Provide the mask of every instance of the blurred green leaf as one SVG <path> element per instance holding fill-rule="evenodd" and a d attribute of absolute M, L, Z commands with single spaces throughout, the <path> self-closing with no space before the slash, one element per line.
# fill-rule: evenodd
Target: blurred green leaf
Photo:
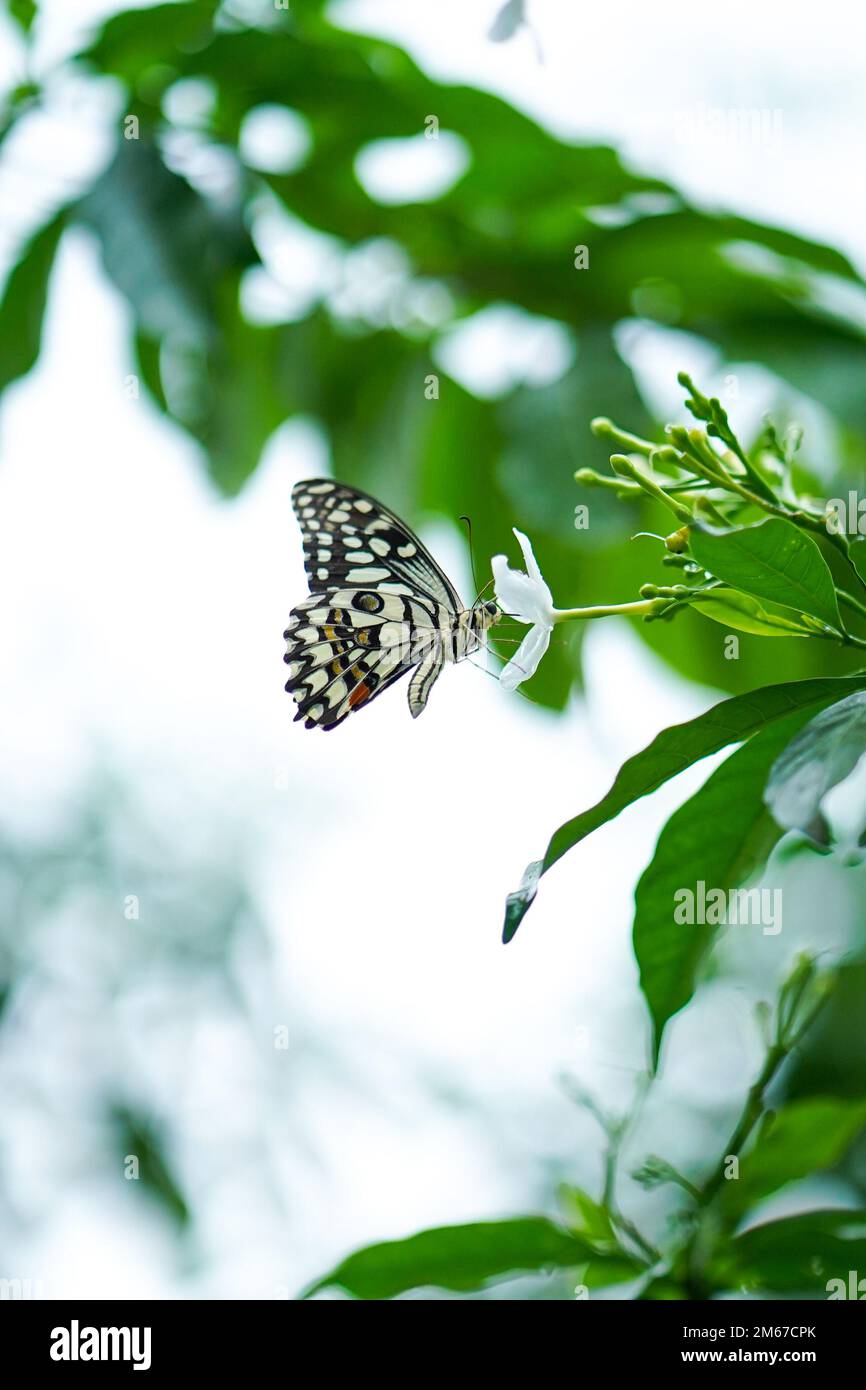
<path fill-rule="evenodd" d="M 38 7 L 35 0 L 7 0 L 7 7 L 10 14 L 24 32 L 28 34 L 38 13 Z"/>
<path fill-rule="evenodd" d="M 666 1022 L 691 999 L 699 966 L 718 928 L 710 923 L 683 924 L 675 919 L 676 895 L 680 889 L 694 889 L 700 880 L 709 888 L 726 891 L 743 883 L 763 864 L 781 833 L 764 805 L 763 790 L 771 764 L 808 717 L 808 711 L 798 710 L 755 734 L 711 775 L 703 787 L 674 813 L 661 832 L 652 861 L 642 875 L 635 892 L 634 947 L 640 971 L 640 983 L 652 1018 L 656 1060 Z"/>
<path fill-rule="evenodd" d="M 9 276 L 0 304 L 0 393 L 15 380 L 26 374 L 34 365 L 39 353 L 49 280 L 59 242 L 67 223 L 67 213 L 64 208 L 32 238 Z"/>
<path fill-rule="evenodd" d="M 238 295 L 241 271 L 258 260 L 238 207 L 214 206 L 167 168 L 156 145 L 144 133 L 139 140 L 120 140 L 114 160 L 79 205 L 78 216 L 99 235 L 106 273 L 131 305 L 135 321 L 135 342 L 141 376 L 156 400 L 189 430 L 207 450 L 212 476 L 225 493 L 236 493 L 256 467 L 265 441 L 290 411 L 279 381 L 285 351 L 281 330 L 250 325 L 241 314 Z"/>
<path fill-rule="evenodd" d="M 687 767 L 730 744 L 739 741 L 792 712 L 822 706 L 866 687 L 866 675 L 797 682 L 767 687 L 722 702 L 688 722 L 662 731 L 647 747 L 624 763 L 607 794 L 593 806 L 559 827 L 550 840 L 542 864 L 544 873 L 573 847 L 632 803 L 655 790 Z M 507 939 L 514 935 L 528 906 L 528 901 L 518 916 L 516 911 L 506 923 Z"/>
<path fill-rule="evenodd" d="M 816 1097 L 789 1102 L 769 1118 L 761 1128 L 758 1141 L 740 1158 L 739 1179 L 726 1181 L 721 1193 L 721 1207 L 729 1218 L 743 1214 L 762 1200 L 787 1184 L 828 1168 L 838 1161 L 866 1126 L 866 1101 L 851 1101 L 836 1097 Z"/>
<path fill-rule="evenodd" d="M 500 300 L 578 326 L 604 327 L 648 309 L 639 298 L 646 284 L 665 287 L 663 321 L 702 335 L 739 360 L 758 357 L 783 375 L 795 367 L 798 386 L 832 344 L 849 355 L 841 374 L 848 383 L 863 377 L 866 343 L 856 317 L 825 319 L 814 308 L 821 276 L 831 276 L 859 289 L 862 283 L 845 257 L 827 246 L 739 217 L 693 210 L 669 183 L 628 171 L 612 149 L 564 144 L 495 96 L 466 87 L 441 85 L 419 70 L 404 52 L 381 39 L 343 31 L 321 19 L 315 6 L 294 6 L 258 29 L 218 32 L 204 40 L 208 6 L 161 6 L 111 19 L 86 56 L 93 67 L 123 76 L 135 97 L 154 104 L 177 77 L 203 77 L 214 83 L 219 96 L 215 136 L 234 145 L 246 114 L 257 105 L 290 102 L 308 121 L 313 137 L 311 156 L 292 174 L 267 176 L 269 184 L 292 211 L 310 225 L 354 243 L 386 236 L 405 246 L 418 272 L 447 278 L 465 310 Z M 423 137 L 428 112 L 465 140 L 473 154 L 470 169 L 449 191 L 432 202 L 383 206 L 365 191 L 355 173 L 358 152 L 375 139 Z M 814 395 L 839 403 L 839 382 L 816 370 Z M 592 271 L 574 270 L 574 245 L 591 245 Z M 596 208 L 617 212 L 615 218 L 595 216 Z M 761 351 L 741 349 L 751 338 Z"/>
<path fill-rule="evenodd" d="M 157 83 L 169 83 L 175 74 L 170 61 L 181 62 L 186 54 L 211 40 L 213 19 L 221 0 L 183 0 L 183 3 L 165 3 L 143 8 L 126 10 L 108 18 L 94 42 L 82 55 L 85 60 L 102 71 L 110 73 L 141 89 L 156 90 Z"/>
<path fill-rule="evenodd" d="M 808 1048 L 798 1049 L 785 1076 L 787 1099 L 833 1095 L 856 1099 L 866 1093 L 866 1030 L 861 1025 L 866 1013 L 866 961 L 846 963 L 838 969 L 836 983 L 827 1003 L 811 1029 Z"/>
<path fill-rule="evenodd" d="M 178 1226 L 185 1226 L 189 1219 L 189 1208 L 174 1178 L 164 1153 L 162 1139 L 153 1123 L 125 1105 L 115 1105 L 111 1113 L 111 1119 L 116 1135 L 116 1148 L 123 1163 L 134 1157 L 138 1163 L 138 1172 L 136 1180 L 150 1196 L 154 1198 Z M 135 1185 L 130 1179 L 130 1188 Z"/>
<path fill-rule="evenodd" d="M 223 276 L 237 273 L 258 260 L 238 206 L 222 207 L 208 202 L 182 178 L 168 169 L 154 140 L 143 130 L 139 139 L 119 139 L 114 158 L 77 207 L 76 216 L 95 231 L 99 239 L 106 273 L 132 306 L 138 330 L 158 339 L 167 338 L 205 353 L 219 334 L 218 286 Z"/>
<path fill-rule="evenodd" d="M 709 1272 L 719 1288 L 775 1291 L 789 1295 L 799 1293 L 822 1299 L 828 1297 L 828 1281 L 841 1279 L 849 1290 L 849 1270 L 862 1271 L 866 1268 L 866 1212 L 853 1210 L 830 1210 L 809 1212 L 757 1225 L 739 1235 L 728 1246 L 719 1248 Z M 852 1296 L 861 1297 L 859 1290 Z"/>
<path fill-rule="evenodd" d="M 838 630 L 841 624 L 831 573 L 817 544 L 794 524 L 780 518 L 770 518 L 758 524 L 725 531 L 713 531 L 696 527 L 690 534 L 690 550 L 699 564 L 725 583 L 761 598 L 809 615 Z"/>
<path fill-rule="evenodd" d="M 583 1285 L 588 1289 L 608 1289 L 646 1277 L 646 1267 L 621 1253 L 617 1255 L 594 1255 L 587 1265 L 578 1271 L 577 1283 Z"/>
<path fill-rule="evenodd" d="M 388 1299 L 410 1289 L 434 1286 L 464 1292 L 478 1290 L 490 1279 L 515 1275 L 521 1272 L 573 1267 L 600 1258 L 587 1242 L 567 1233 L 545 1218 L 528 1217 L 496 1222 L 485 1222 L 427 1230 L 404 1240 L 385 1242 L 357 1251 L 305 1291 L 304 1298 L 329 1287 L 340 1287 L 359 1299 Z"/>
<path fill-rule="evenodd" d="M 808 832 L 819 813 L 822 800 L 829 790 L 844 780 L 853 770 L 866 750 L 866 694 L 859 691 L 816 715 L 783 752 L 772 767 L 765 792 L 765 799 L 777 823 L 785 829 L 799 829 Z"/>
<path fill-rule="evenodd" d="M 563 1218 L 571 1231 L 589 1240 L 602 1251 L 615 1249 L 618 1245 L 609 1214 L 605 1206 L 588 1195 L 583 1189 L 564 1183 L 559 1190 L 559 1199 Z"/>

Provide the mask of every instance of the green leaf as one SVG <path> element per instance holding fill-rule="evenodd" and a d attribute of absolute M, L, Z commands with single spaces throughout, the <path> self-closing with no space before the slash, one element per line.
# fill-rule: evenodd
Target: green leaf
<path fill-rule="evenodd" d="M 866 1102 L 833 1097 L 818 1097 L 790 1102 L 773 1115 L 762 1128 L 757 1143 L 740 1158 L 739 1178 L 727 1181 L 721 1193 L 721 1207 L 729 1217 L 738 1216 L 787 1184 L 808 1177 L 833 1165 L 842 1157 L 854 1140 L 866 1127 Z"/>
<path fill-rule="evenodd" d="M 110 1118 L 116 1133 L 116 1149 L 123 1160 L 134 1156 L 138 1161 L 138 1174 L 141 1187 L 159 1203 L 179 1226 L 185 1226 L 189 1219 L 189 1207 L 174 1178 L 164 1153 L 162 1138 L 152 1122 L 123 1104 L 112 1107 Z M 136 1183 L 129 1183 L 130 1188 L 136 1187 Z"/>
<path fill-rule="evenodd" d="M 140 140 L 119 140 L 112 162 L 76 208 L 76 215 L 96 232 L 101 244 L 105 272 L 133 307 L 137 330 L 159 340 L 170 338 L 187 349 L 207 350 L 210 337 L 218 333 L 218 286 L 226 273 L 237 273 L 258 261 L 238 207 L 220 207 L 205 200 L 185 180 L 167 168 L 156 145 L 143 131 Z"/>
<path fill-rule="evenodd" d="M 402 50 L 376 37 L 342 31 L 295 5 L 272 26 L 208 33 L 211 6 L 185 4 L 138 11 L 110 19 L 86 57 L 96 68 L 125 78 L 139 100 L 158 104 L 162 91 L 180 76 L 212 80 L 219 93 L 217 137 L 232 144 L 248 111 L 259 104 L 291 102 L 313 129 L 313 151 L 302 169 L 267 180 L 294 214 L 308 224 L 354 243 L 387 236 L 404 246 L 419 274 L 444 277 L 467 307 L 504 300 L 577 327 L 611 325 L 635 311 L 636 296 L 646 305 L 646 285 L 659 286 L 665 319 L 722 346 L 731 360 L 760 359 L 771 369 L 796 374 L 807 392 L 862 408 L 849 384 L 861 379 L 866 350 L 855 314 L 839 312 L 829 325 L 813 311 L 817 278 L 828 274 L 859 289 L 861 282 L 845 256 L 826 246 L 743 218 L 693 209 L 670 183 L 629 171 L 610 148 L 564 144 L 492 94 L 433 82 Z M 383 206 L 368 194 L 354 173 L 358 152 L 372 140 L 420 135 L 427 112 L 442 112 L 443 124 L 466 140 L 474 155 L 471 168 L 445 195 L 429 204 Z M 577 275 L 566 249 L 590 237 L 600 273 Z M 732 243 L 756 253 L 747 264 L 726 254 Z M 597 208 L 613 211 L 615 225 L 602 225 Z M 816 371 L 835 348 L 833 371 Z"/>
<path fill-rule="evenodd" d="M 855 1100 L 866 1094 L 866 1031 L 861 1025 L 866 1013 L 866 961 L 857 960 L 840 967 L 836 972 L 835 983 L 828 1001 L 810 1030 L 808 1048 L 799 1049 L 792 1058 L 786 1076 L 786 1090 L 789 1099 L 820 1095 L 836 1095 Z"/>
<path fill-rule="evenodd" d="M 609 790 L 599 802 L 559 827 L 551 838 L 542 862 L 541 873 L 545 873 L 567 852 L 638 799 L 650 793 L 694 763 L 732 743 L 739 742 L 771 722 L 799 709 L 811 709 L 828 704 L 866 687 L 866 675 L 800 681 L 766 687 L 721 702 L 691 721 L 662 730 L 647 747 L 624 763 Z M 514 907 L 506 922 L 507 941 L 513 936 L 531 902 L 531 898 L 521 904 L 513 893 Z"/>
<path fill-rule="evenodd" d="M 506 945 L 513 937 L 536 895 L 539 880 L 544 870 L 544 861 L 538 860 L 530 863 L 525 870 L 518 888 L 506 897 L 505 920 L 503 931 L 503 941 Z"/>
<path fill-rule="evenodd" d="M 646 1266 L 621 1253 L 617 1256 L 612 1255 L 601 1257 L 595 1254 L 587 1265 L 579 1270 L 578 1281 L 589 1289 L 610 1288 L 641 1278 L 646 1278 Z"/>
<path fill-rule="evenodd" d="M 831 1295 L 860 1298 L 861 1291 L 850 1292 L 849 1271 L 857 1271 L 855 1286 L 866 1269 L 866 1210 L 829 1210 L 808 1212 L 754 1226 L 727 1243 L 712 1260 L 708 1273 L 717 1288 L 776 1291 L 783 1293 L 799 1292 L 823 1298 Z"/>
<path fill-rule="evenodd" d="M 213 205 L 166 167 L 157 147 L 143 135 L 139 141 L 120 141 L 113 161 L 78 207 L 77 215 L 99 235 L 106 272 L 133 310 L 138 364 L 145 384 L 160 406 L 199 440 L 207 452 L 211 475 L 225 494 L 235 494 L 256 467 L 265 441 L 290 412 L 298 392 L 281 385 L 281 375 L 294 359 L 286 330 L 249 324 L 239 310 L 240 273 L 257 259 L 238 208 Z M 299 357 L 310 344 L 306 325 L 297 326 Z"/>
<path fill-rule="evenodd" d="M 756 596 L 806 614 L 837 630 L 842 627 L 831 572 L 816 542 L 792 523 L 780 518 L 770 518 L 757 524 L 732 530 L 718 531 L 694 527 L 690 539 L 691 552 L 698 563 L 726 584 Z"/>
<path fill-rule="evenodd" d="M 9 12 L 24 32 L 28 33 L 36 17 L 38 10 L 35 0 L 8 0 L 8 6 Z"/>
<path fill-rule="evenodd" d="M 794 621 L 780 612 L 775 612 L 763 606 L 754 598 L 735 589 L 717 588 L 708 591 L 704 599 L 691 601 L 689 606 L 696 611 L 729 628 L 757 635 L 775 637 L 807 637 L 811 635 L 810 629 Z"/>
<path fill-rule="evenodd" d="M 66 224 L 67 214 L 64 208 L 32 238 L 9 276 L 0 305 L 0 393 L 12 382 L 30 371 L 38 357 L 50 275 L 61 236 Z"/>
<path fill-rule="evenodd" d="M 384 1242 L 357 1251 L 305 1291 L 304 1298 L 334 1285 L 361 1299 L 389 1299 L 409 1289 L 433 1286 L 463 1292 L 478 1290 L 490 1279 L 526 1272 L 575 1266 L 601 1258 L 585 1240 L 569 1234 L 545 1218 L 527 1217 L 495 1222 L 485 1222 L 427 1230 L 403 1240 Z"/>
<path fill-rule="evenodd" d="M 696 794 L 678 808 L 662 830 L 653 858 L 636 887 L 633 941 L 640 972 L 641 987 L 648 1005 L 654 1029 L 654 1055 L 657 1062 L 664 1027 L 671 1016 L 686 1004 L 694 991 L 697 970 L 719 926 L 710 922 L 687 924 L 676 920 L 677 895 L 682 889 L 697 893 L 697 884 L 703 882 L 707 890 L 736 888 L 762 866 L 781 833 L 764 805 L 763 791 L 769 769 L 781 750 L 809 716 L 801 709 L 757 733 L 718 768 Z"/>
<path fill-rule="evenodd" d="M 607 1208 L 580 1188 L 564 1183 L 559 1189 L 559 1199 L 564 1219 L 570 1230 L 593 1243 L 599 1250 L 612 1252 L 619 1246 Z"/>
<path fill-rule="evenodd" d="M 765 800 L 778 824 L 786 829 L 798 828 L 807 832 L 819 814 L 821 802 L 828 791 L 846 778 L 854 769 L 866 750 L 866 694 L 858 692 L 824 710 L 811 720 L 779 757 L 771 770 L 765 793 Z"/>
<path fill-rule="evenodd" d="M 164 83 L 172 82 L 174 75 L 172 66 L 166 63 L 166 54 L 179 58 L 185 51 L 198 49 L 212 33 L 212 21 L 220 0 L 186 0 L 181 4 L 169 2 L 114 14 L 107 20 L 91 47 L 84 52 L 83 59 L 102 71 L 116 75 L 132 85 L 136 83 L 147 84 L 151 78 L 151 68 L 155 69 Z"/>

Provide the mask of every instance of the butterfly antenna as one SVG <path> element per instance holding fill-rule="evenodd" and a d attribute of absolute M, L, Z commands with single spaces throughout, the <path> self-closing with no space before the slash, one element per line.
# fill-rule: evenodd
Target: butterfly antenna
<path fill-rule="evenodd" d="M 467 527 L 470 553 L 470 562 L 474 589 L 478 594 L 478 588 L 474 557 L 474 553 L 472 535 L 472 522 L 470 517 L 466 515 L 460 515 L 459 520 L 465 523 Z"/>

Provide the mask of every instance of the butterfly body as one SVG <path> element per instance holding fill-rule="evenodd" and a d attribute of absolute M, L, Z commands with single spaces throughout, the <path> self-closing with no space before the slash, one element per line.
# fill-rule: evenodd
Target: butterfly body
<path fill-rule="evenodd" d="M 304 718 L 306 726 L 330 730 L 409 671 L 413 671 L 407 698 L 413 718 L 423 711 L 432 686 L 446 664 L 462 660 L 482 645 L 484 632 L 500 618 L 494 603 L 477 603 L 466 609 L 454 588 L 418 538 L 393 513 L 365 493 L 328 479 L 314 479 L 295 485 L 291 499 L 303 533 L 305 561 L 311 594 L 293 609 L 285 637 L 289 678 L 285 686 L 297 703 L 296 719 Z"/>

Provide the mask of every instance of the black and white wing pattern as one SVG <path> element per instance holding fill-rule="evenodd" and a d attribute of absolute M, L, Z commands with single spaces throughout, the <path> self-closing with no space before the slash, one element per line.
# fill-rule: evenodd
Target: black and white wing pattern
<path fill-rule="evenodd" d="M 291 501 L 301 527 L 310 596 L 294 608 L 285 634 L 289 675 L 286 687 L 297 703 L 296 719 L 304 718 L 306 728 L 333 729 L 412 669 L 417 668 L 408 691 L 412 716 L 420 713 L 445 660 L 456 660 L 456 651 L 448 650 L 450 634 L 457 630 L 463 606 L 456 591 L 422 543 L 396 515 L 363 492 L 329 479 L 313 479 L 294 486 Z"/>

